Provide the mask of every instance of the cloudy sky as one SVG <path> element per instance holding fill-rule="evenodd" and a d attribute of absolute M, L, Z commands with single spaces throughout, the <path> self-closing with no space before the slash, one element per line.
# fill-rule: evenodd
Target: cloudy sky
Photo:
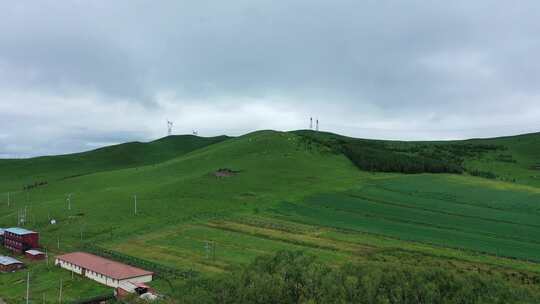
<path fill-rule="evenodd" d="M 321 129 L 359 137 L 409 140 L 454 139 L 516 134 L 540 130 L 540 1 L 438 1 L 410 0 L 320 1 L 316 0 L 144 1 L 134 0 L 52 1 L 0 0 L 0 157 L 24 157 L 86 150 L 109 144 L 135 140 L 148 141 L 166 135 L 166 119 L 174 121 L 174 134 L 197 132 L 204 137 L 222 134 L 237 135 L 259 129 L 294 130 L 308 127 L 310 115 L 321 120 Z"/>

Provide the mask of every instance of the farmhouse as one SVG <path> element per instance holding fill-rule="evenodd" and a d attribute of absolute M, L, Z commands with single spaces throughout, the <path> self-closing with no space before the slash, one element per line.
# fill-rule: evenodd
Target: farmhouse
<path fill-rule="evenodd" d="M 6 256 L 0 256 L 0 272 L 11 272 L 20 269 L 24 267 L 23 263 L 13 258 Z"/>
<path fill-rule="evenodd" d="M 14 252 L 22 253 L 30 249 L 39 247 L 39 233 L 22 228 L 14 227 L 16 228 L 9 228 L 4 231 L 4 247 Z"/>
<path fill-rule="evenodd" d="M 153 273 L 145 270 L 134 267 L 87 253 L 81 252 L 75 252 L 55 257 L 55 265 L 96 281 L 102 284 L 115 288 L 126 285 L 128 283 L 136 284 L 139 283 L 144 283 L 152 281 Z"/>
<path fill-rule="evenodd" d="M 0 246 L 3 246 L 4 244 L 4 236 L 5 230 L 1 228 L 0 229 Z"/>

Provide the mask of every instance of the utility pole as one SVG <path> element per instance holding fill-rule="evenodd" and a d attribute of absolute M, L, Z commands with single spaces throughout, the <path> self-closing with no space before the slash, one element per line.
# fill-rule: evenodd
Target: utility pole
<path fill-rule="evenodd" d="M 29 304 L 29 296 L 30 280 L 30 273 L 28 270 L 27 274 L 27 278 L 26 295 L 26 304 Z"/>
<path fill-rule="evenodd" d="M 134 214 L 137 215 L 137 195 L 134 195 Z"/>
<path fill-rule="evenodd" d="M 10 206 L 10 192 L 7 193 L 7 198 L 8 200 L 7 199 L 8 209 Z"/>
<path fill-rule="evenodd" d="M 24 226 L 25 220 L 25 211 L 23 209 L 19 209 L 18 214 L 18 224 L 16 225 Z"/>
<path fill-rule="evenodd" d="M 68 210 L 71 210 L 71 198 L 72 194 L 70 194 L 72 193 L 68 194 L 67 200 L 68 204 Z"/>
<path fill-rule="evenodd" d="M 60 238 L 58 235 L 57 240 L 57 248 L 60 249 Z"/>
<path fill-rule="evenodd" d="M 60 283 L 59 296 L 59 303 L 61 304 L 62 302 L 62 284 L 63 286 L 62 281 L 62 279 L 60 279 Z"/>
<path fill-rule="evenodd" d="M 23 226 L 26 222 L 27 207 L 25 205 L 24 211 L 21 209 L 18 210 L 18 214 L 17 225 L 19 225 Z"/>
<path fill-rule="evenodd" d="M 45 250 L 46 262 L 47 268 L 49 265 L 48 249 L 46 247 Z"/>

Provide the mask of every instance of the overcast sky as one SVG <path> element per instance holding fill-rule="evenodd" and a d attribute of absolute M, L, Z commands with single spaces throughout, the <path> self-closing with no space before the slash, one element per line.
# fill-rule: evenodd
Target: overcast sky
<path fill-rule="evenodd" d="M 174 133 L 182 134 L 197 130 L 202 136 L 238 135 L 260 129 L 290 130 L 308 128 L 310 116 L 319 118 L 322 130 L 358 137 L 407 140 L 452 139 L 496 136 L 538 131 L 540 125 L 540 1 L 439 1 L 411 0 L 319 1 L 315 0 L 145 1 L 130 0 L 50 1 L 0 0 L 0 158 L 21 157 L 82 151 L 109 144 L 135 140 L 146 141 L 166 136 L 166 119 L 174 121 Z"/>

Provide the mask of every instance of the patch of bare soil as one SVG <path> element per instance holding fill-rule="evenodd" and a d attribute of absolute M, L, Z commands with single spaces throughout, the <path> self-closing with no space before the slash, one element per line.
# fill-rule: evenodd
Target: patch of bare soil
<path fill-rule="evenodd" d="M 213 173 L 214 176 L 220 178 L 231 177 L 236 175 L 241 172 L 227 168 L 221 168 L 219 169 Z"/>

